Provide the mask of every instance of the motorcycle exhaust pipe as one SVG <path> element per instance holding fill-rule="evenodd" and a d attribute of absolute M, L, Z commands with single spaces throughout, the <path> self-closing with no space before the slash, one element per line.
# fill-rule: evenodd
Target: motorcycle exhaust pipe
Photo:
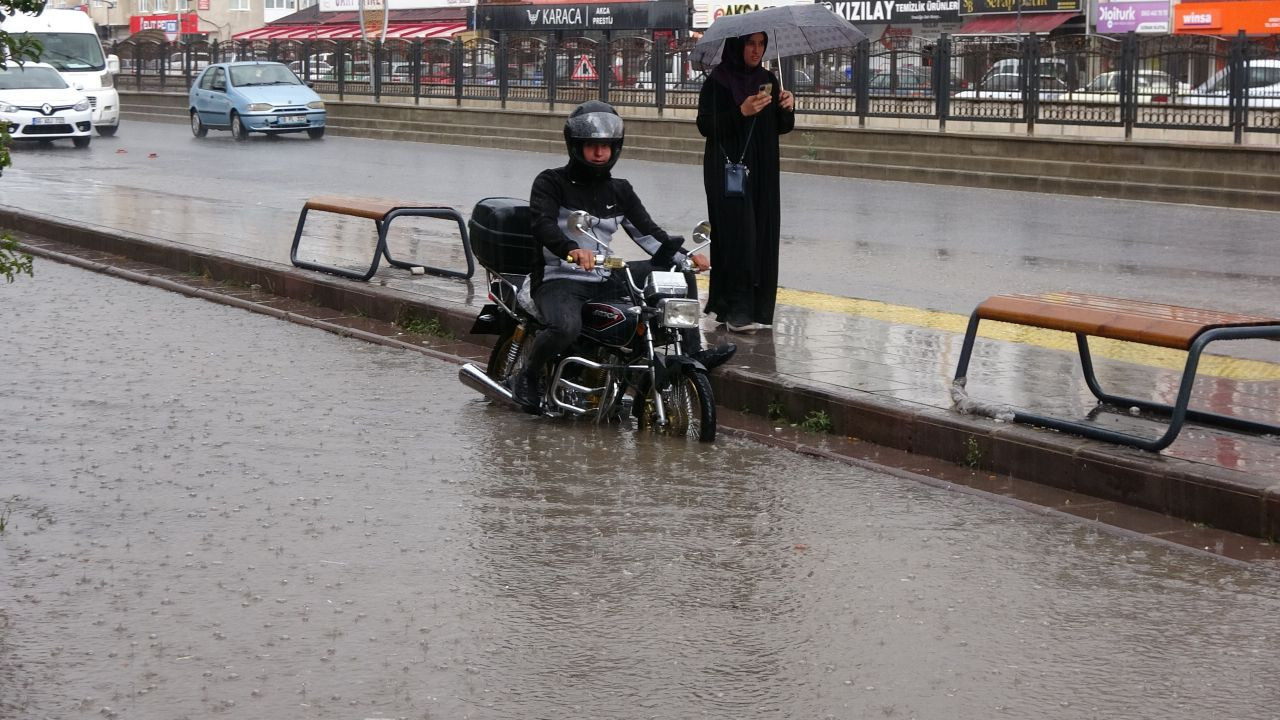
<path fill-rule="evenodd" d="M 468 387 L 479 392 L 494 401 L 507 403 L 513 407 L 519 407 L 510 389 L 499 383 L 490 377 L 479 367 L 472 363 L 464 363 L 459 370 L 459 380 Z"/>

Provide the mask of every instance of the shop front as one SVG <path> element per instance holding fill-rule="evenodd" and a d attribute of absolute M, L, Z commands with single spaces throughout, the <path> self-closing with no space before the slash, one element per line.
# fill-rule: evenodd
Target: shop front
<path fill-rule="evenodd" d="M 1085 28 L 1082 0 L 963 0 L 961 11 L 963 23 L 954 35 L 961 36 L 1004 35 L 1010 36 L 1038 35 L 1084 34 Z"/>
<path fill-rule="evenodd" d="M 1242 32 L 1248 36 L 1269 36 L 1280 35 L 1280 0 L 1235 0 L 1215 2 L 1184 2 L 1173 7 L 1174 33 L 1189 35 L 1234 36 Z"/>

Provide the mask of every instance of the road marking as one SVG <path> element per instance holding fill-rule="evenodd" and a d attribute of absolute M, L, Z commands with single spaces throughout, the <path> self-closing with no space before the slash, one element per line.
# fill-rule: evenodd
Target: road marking
<path fill-rule="evenodd" d="M 777 296 L 778 303 L 811 310 L 862 317 L 893 324 L 904 324 L 963 335 L 967 330 L 969 316 L 860 299 L 839 297 L 816 292 L 779 288 Z M 1187 352 L 1102 338 L 1090 338 L 1090 348 L 1092 356 L 1181 372 L 1185 366 Z M 1078 354 L 1075 336 L 1070 333 L 992 321 L 983 321 L 979 327 L 979 337 L 1030 345 Z M 1280 381 L 1280 363 L 1202 354 L 1198 367 L 1198 374 L 1240 381 Z M 706 277 L 699 277 L 700 286 L 706 288 Z"/>

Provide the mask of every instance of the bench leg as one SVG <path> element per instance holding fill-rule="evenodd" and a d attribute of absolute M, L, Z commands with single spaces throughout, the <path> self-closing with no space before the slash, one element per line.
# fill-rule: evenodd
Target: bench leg
<path fill-rule="evenodd" d="M 402 216 L 427 217 L 453 220 L 457 223 L 462 241 L 467 268 L 465 272 L 461 271 L 422 265 L 415 263 L 398 260 L 392 257 L 385 242 L 385 232 L 382 246 L 383 254 L 389 265 L 402 269 L 410 269 L 421 266 L 425 272 L 439 276 L 466 279 L 471 279 L 475 270 L 475 263 L 465 224 L 461 215 L 450 208 L 436 208 L 424 209 L 402 208 L 390 212 L 383 218 L 383 224 L 388 227 L 393 219 Z"/>
<path fill-rule="evenodd" d="M 365 271 L 353 270 L 299 259 L 297 254 L 308 211 L 305 206 L 300 215 L 290 253 L 292 264 L 297 267 L 323 272 L 351 279 L 366 281 L 375 274 L 381 257 L 386 254 L 386 224 L 374 220 L 378 235 L 378 242 L 369 268 Z"/>
<path fill-rule="evenodd" d="M 1208 344 L 1216 340 L 1280 338 L 1280 328 L 1217 328 L 1202 333 L 1195 341 L 1189 351 L 1175 403 L 1171 405 L 1110 394 L 1102 389 L 1094 372 L 1086 336 L 1077 334 L 1081 362 L 1086 382 L 1090 390 L 1102 403 L 1117 407 L 1133 407 L 1170 417 L 1170 422 L 1180 428 L 1183 419 L 1238 431 L 1263 434 L 1280 433 L 1280 425 L 1267 424 L 1212 412 L 1190 409 L 1188 405 L 1198 366 L 1199 358 Z"/>

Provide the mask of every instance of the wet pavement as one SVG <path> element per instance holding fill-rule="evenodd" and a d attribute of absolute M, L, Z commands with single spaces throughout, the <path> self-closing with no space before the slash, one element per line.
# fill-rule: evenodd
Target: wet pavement
<path fill-rule="evenodd" d="M 730 336 L 706 323 L 708 338 L 738 342 L 739 354 L 723 373 L 762 378 L 789 390 L 874 398 L 901 407 L 950 412 L 950 384 L 967 313 L 977 301 L 997 292 L 1072 290 L 1257 313 L 1274 314 L 1280 251 L 1268 240 L 1275 213 L 1012 193 L 787 175 L 788 245 L 777 322 L 772 332 Z M 552 156 L 342 138 L 199 142 L 173 125 L 130 123 L 136 129 L 111 143 L 96 143 L 88 155 L 58 148 L 26 149 L 5 181 L 3 204 L 100 227 L 284 265 L 301 201 L 311 193 L 426 198 L 466 212 L 476 197 L 521 194 L 535 169 L 558 161 Z M 1096 413 L 1069 336 L 1053 333 L 1014 333 L 996 328 L 996 335 L 979 341 L 970 371 L 971 396 L 1158 435 L 1161 426 L 1123 413 Z M 1253 341 L 1215 346 L 1229 355 L 1205 359 L 1192 406 L 1275 421 L 1280 414 L 1280 343 Z M 1264 495 L 1280 481 L 1280 440 L 1189 426 L 1159 458 L 1181 459 L 1208 470 L 1231 470 L 1240 483 Z M 1104 344 L 1095 349 L 1101 382 L 1121 393 L 1162 399 L 1176 387 L 1181 358 L 1175 352 Z M 634 161 L 622 167 L 669 227 L 701 215 L 701 192 L 687 167 Z M 369 222 L 312 215 L 301 256 L 353 267 L 367 262 L 372 235 Z M 445 223 L 398 221 L 391 238 L 394 256 L 450 267 L 464 266 L 456 231 Z M 483 286 L 382 269 L 372 286 L 472 314 L 484 297 Z M 76 162 L 98 169 L 85 183 L 64 183 L 64 170 Z M 1151 455 L 1117 450 L 1119 462 L 1151 463 Z M 264 174 L 264 164 L 290 170 Z"/>
<path fill-rule="evenodd" d="M 1273 561 L 1249 566 L 1064 517 L 729 437 L 711 445 L 678 442 L 621 429 L 533 418 L 491 406 L 456 382 L 456 366 L 47 261 L 38 261 L 36 277 L 0 287 L 0 413 L 7 419 L 0 484 L 0 718 L 210 718 L 1021 718 L 1279 718 L 1280 566 Z"/>

